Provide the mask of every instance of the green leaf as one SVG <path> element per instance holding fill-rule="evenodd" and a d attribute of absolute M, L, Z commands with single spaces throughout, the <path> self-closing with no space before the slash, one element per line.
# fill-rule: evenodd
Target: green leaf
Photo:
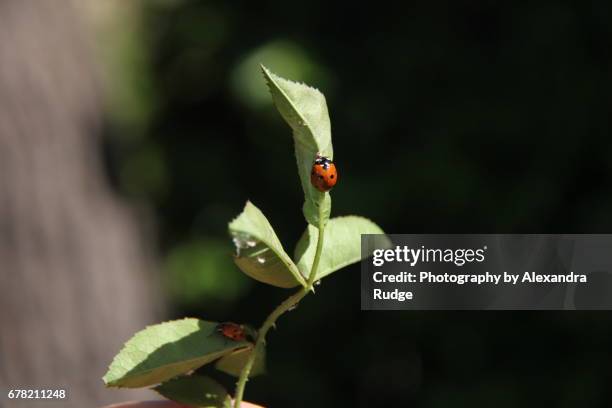
<path fill-rule="evenodd" d="M 271 225 L 263 214 L 258 208 L 248 201 L 245 206 L 243 212 L 229 224 L 229 232 L 233 237 L 237 252 L 234 261 L 244 273 L 257 280 L 277 287 L 288 288 L 306 284 L 297 267 L 283 248 Z"/>
<path fill-rule="evenodd" d="M 304 216 L 309 223 L 316 226 L 326 223 L 330 215 L 331 199 L 328 193 L 321 193 L 312 186 L 310 180 L 310 173 L 317 153 L 327 157 L 333 160 L 333 148 L 331 138 L 331 129 L 329 116 L 324 95 L 316 89 L 303 84 L 293 82 L 277 76 L 262 65 L 262 70 L 271 93 L 274 103 L 281 115 L 293 130 L 294 145 L 300 179 L 305 197 L 305 203 L 303 207 Z"/>
<path fill-rule="evenodd" d="M 181 374 L 184 374 L 213 361 L 240 348 L 248 347 L 250 343 L 246 341 L 233 341 L 222 336 L 216 329 L 218 323 L 205 321 L 193 318 L 171 321 L 151 326 L 135 334 L 115 357 L 103 379 L 107 386 L 133 388 L 148 386 L 160 383 Z"/>
<path fill-rule="evenodd" d="M 320 279 L 338 270 L 361 259 L 361 234 L 384 234 L 381 228 L 371 221 L 365 218 L 356 216 L 345 216 L 330 219 L 325 229 L 324 241 L 316 279 Z M 309 275 L 313 263 L 316 250 L 318 232 L 317 228 L 309 225 L 296 246 L 295 257 L 299 269 L 306 280 Z M 380 235 L 379 248 L 385 248 L 390 246 L 390 241 L 386 235 Z"/>
<path fill-rule="evenodd" d="M 219 384 L 210 378 L 197 375 L 179 377 L 166 382 L 153 389 L 166 398 L 184 405 L 195 407 L 208 408 L 223 408 L 231 406 L 231 399 L 226 390 Z"/>
<path fill-rule="evenodd" d="M 219 370 L 235 377 L 239 377 L 242 370 L 253 350 L 253 348 L 243 350 L 239 350 L 223 357 L 224 358 L 219 359 L 215 366 Z M 250 373 L 250 377 L 256 376 L 265 373 L 265 346 L 262 346 L 256 356 Z"/>

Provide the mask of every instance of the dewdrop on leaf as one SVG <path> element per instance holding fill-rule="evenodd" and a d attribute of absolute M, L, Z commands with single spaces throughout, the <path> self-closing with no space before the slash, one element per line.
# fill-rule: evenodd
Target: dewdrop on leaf
<path fill-rule="evenodd" d="M 234 245 L 236 249 L 236 256 L 241 256 L 240 250 L 255 247 L 258 243 L 258 241 L 251 237 L 249 234 L 237 232 L 238 233 L 233 233 L 233 238 L 232 238 Z"/>

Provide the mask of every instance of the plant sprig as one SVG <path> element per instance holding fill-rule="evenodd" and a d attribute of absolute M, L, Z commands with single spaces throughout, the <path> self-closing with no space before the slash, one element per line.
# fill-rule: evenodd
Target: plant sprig
<path fill-rule="evenodd" d="M 321 222 L 318 228 L 318 235 L 315 255 L 306 286 L 301 288 L 300 290 L 281 303 L 266 319 L 259 330 L 255 346 L 250 356 L 241 373 L 236 387 L 234 408 L 240 408 L 241 402 L 243 398 L 244 390 L 257 354 L 261 348 L 265 346 L 265 338 L 270 328 L 275 326 L 276 320 L 286 312 L 295 307 L 309 292 L 313 290 L 323 247 L 325 232 L 325 224 Z M 319 214 L 319 220 L 323 219 Z"/>
<path fill-rule="evenodd" d="M 324 96 L 316 89 L 278 77 L 262 66 L 262 70 L 277 109 L 292 129 L 298 170 L 304 194 L 303 212 L 308 225 L 296 247 L 293 259 L 287 254 L 267 218 L 256 206 L 248 201 L 243 211 L 228 226 L 236 248 L 235 264 L 247 275 L 263 283 L 282 288 L 301 287 L 273 310 L 257 331 L 245 327 L 250 333 L 257 333 L 253 342 L 246 337 L 228 338 L 218 331 L 219 323 L 193 319 L 176 320 L 148 327 L 132 337 L 114 359 L 103 379 L 107 386 L 130 388 L 156 386 L 152 388 L 167 398 L 190 406 L 207 407 L 240 408 L 246 385 L 250 377 L 263 372 L 267 333 L 280 316 L 293 308 L 314 289 L 315 282 L 362 258 L 360 234 L 383 234 L 382 230 L 374 223 L 362 217 L 350 216 L 331 218 L 331 197 L 329 193 L 319 191 L 310 184 L 310 173 L 315 157 L 319 155 L 333 158 L 330 121 Z M 191 374 L 193 370 L 215 361 L 219 370 L 238 377 L 233 401 L 221 385 L 209 378 Z M 379 243 L 381 247 L 390 244 L 384 235 Z"/>

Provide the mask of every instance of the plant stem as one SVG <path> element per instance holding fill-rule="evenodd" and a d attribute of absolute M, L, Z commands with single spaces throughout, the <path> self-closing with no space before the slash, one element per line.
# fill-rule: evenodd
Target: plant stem
<path fill-rule="evenodd" d="M 311 290 L 315 282 L 318 268 L 323 247 L 324 239 L 324 225 L 320 222 L 318 229 L 317 247 L 316 248 L 315 255 L 307 283 L 307 289 Z"/>
<path fill-rule="evenodd" d="M 320 223 L 318 229 L 317 245 L 315 255 L 306 286 L 304 287 L 277 306 L 267 318 L 259 329 L 255 345 L 246 363 L 241 372 L 236 388 L 234 404 L 234 408 L 240 408 L 246 384 L 257 354 L 265 343 L 265 337 L 270 328 L 273 327 L 276 321 L 279 317 L 299 303 L 313 288 L 315 281 L 323 246 L 324 234 L 324 225 Z M 318 218 L 321 219 L 321 210 Z"/>

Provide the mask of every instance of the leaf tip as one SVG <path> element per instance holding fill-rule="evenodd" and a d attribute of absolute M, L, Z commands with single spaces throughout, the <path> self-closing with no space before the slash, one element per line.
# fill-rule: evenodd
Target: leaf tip
<path fill-rule="evenodd" d="M 117 380 L 112 378 L 112 376 L 110 374 L 110 367 L 109 370 L 102 378 L 103 383 L 106 388 L 114 388 L 118 387 L 117 382 Z"/>
<path fill-rule="evenodd" d="M 272 78 L 274 75 L 267 67 L 260 63 L 260 68 L 265 79 L 267 84 L 270 86 L 270 83 L 274 81 L 274 79 Z"/>

